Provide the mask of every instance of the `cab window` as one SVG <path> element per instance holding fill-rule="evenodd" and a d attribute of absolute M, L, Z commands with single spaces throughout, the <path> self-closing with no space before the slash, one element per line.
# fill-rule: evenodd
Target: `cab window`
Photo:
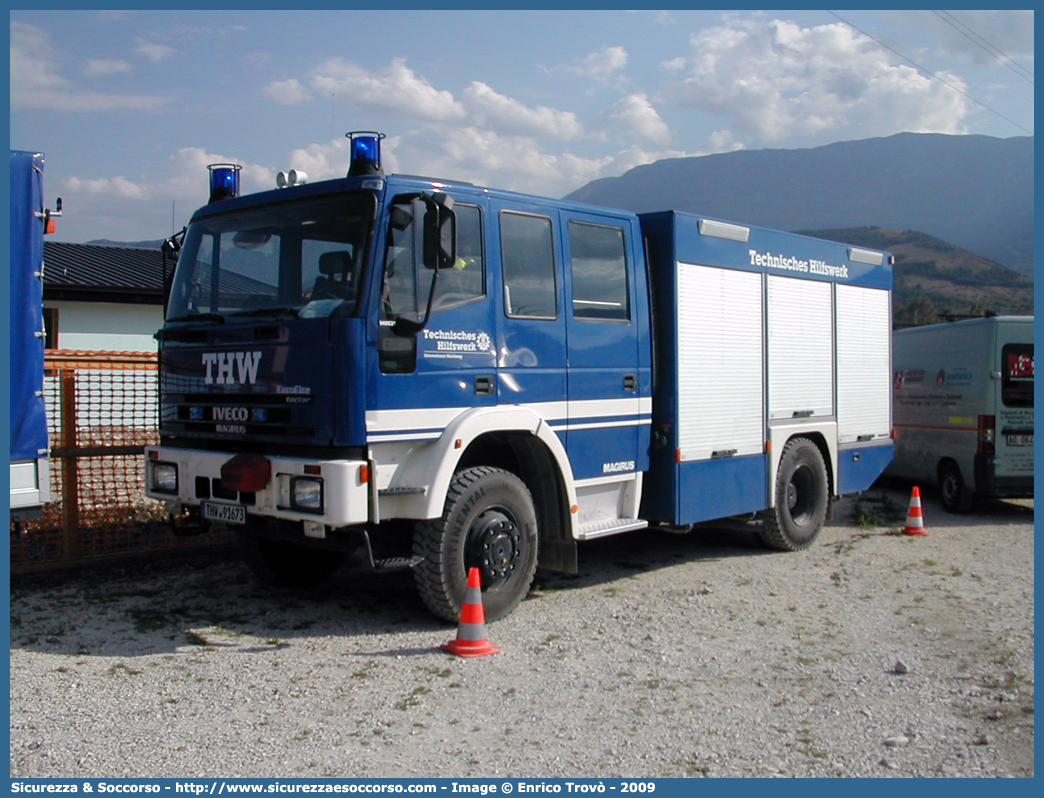
<path fill-rule="evenodd" d="M 508 212 L 503 212 L 500 217 L 501 255 L 504 277 L 505 305 L 507 316 L 552 319 L 557 317 L 555 266 L 551 220 L 547 217 Z"/>
<path fill-rule="evenodd" d="M 626 321 L 630 318 L 628 297 L 627 268 L 624 231 L 618 227 L 570 221 L 568 227 L 572 283 L 572 300 L 573 316 L 577 319 L 607 321 Z"/>

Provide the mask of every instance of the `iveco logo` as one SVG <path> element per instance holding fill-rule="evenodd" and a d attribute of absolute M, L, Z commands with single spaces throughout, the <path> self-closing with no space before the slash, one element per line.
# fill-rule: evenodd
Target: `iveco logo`
<path fill-rule="evenodd" d="M 213 421 L 247 421 L 249 417 L 248 409 L 244 407 L 213 407 Z"/>
<path fill-rule="evenodd" d="M 252 384 L 256 382 L 257 374 L 262 352 L 214 352 L 202 354 L 202 362 L 206 369 L 205 376 L 205 384 L 216 384 L 221 385 L 238 383 L 243 384 Z"/>

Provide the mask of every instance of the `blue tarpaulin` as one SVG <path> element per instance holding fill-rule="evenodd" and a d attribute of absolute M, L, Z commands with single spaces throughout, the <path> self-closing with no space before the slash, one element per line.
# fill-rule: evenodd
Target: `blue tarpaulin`
<path fill-rule="evenodd" d="M 38 334 L 43 331 L 42 282 L 44 220 L 36 215 L 43 212 L 43 154 L 11 150 L 10 192 L 10 448 L 11 461 L 35 459 L 46 454 L 48 443 L 44 399 L 42 395 L 45 340 Z"/>

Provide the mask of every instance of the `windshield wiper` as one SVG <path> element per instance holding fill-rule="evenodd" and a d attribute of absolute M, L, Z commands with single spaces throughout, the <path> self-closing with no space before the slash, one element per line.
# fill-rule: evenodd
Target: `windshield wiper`
<path fill-rule="evenodd" d="M 222 315 L 211 313 L 192 313 L 167 319 L 166 322 L 202 322 L 206 323 L 213 322 L 225 323 L 225 319 Z"/>
<path fill-rule="evenodd" d="M 231 317 L 251 316 L 264 317 L 284 316 L 288 315 L 294 318 L 299 317 L 299 309 L 292 307 L 271 307 L 269 308 L 260 308 L 243 310 L 228 314 Z"/>

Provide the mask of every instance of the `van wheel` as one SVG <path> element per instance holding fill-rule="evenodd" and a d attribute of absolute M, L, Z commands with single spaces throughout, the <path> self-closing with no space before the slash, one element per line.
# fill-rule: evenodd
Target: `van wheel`
<path fill-rule="evenodd" d="M 793 438 L 784 447 L 776 478 L 776 498 L 774 506 L 760 514 L 765 521 L 758 533 L 763 544 L 770 548 L 783 551 L 796 551 L 809 547 L 819 534 L 826 516 L 829 499 L 829 490 L 826 466 L 819 448 L 808 438 Z"/>
<path fill-rule="evenodd" d="M 413 570 L 415 583 L 420 597 L 431 612 L 443 620 L 454 622 L 459 620 L 467 585 L 467 572 L 473 567 L 480 569 L 485 620 L 494 621 L 509 615 L 529 591 L 536 570 L 538 545 L 536 514 L 531 494 L 523 482 L 512 473 L 491 467 L 475 467 L 458 472 L 451 482 L 441 518 L 419 523 L 414 534 L 413 553 L 423 559 Z"/>
<path fill-rule="evenodd" d="M 971 510 L 974 503 L 975 495 L 965 484 L 959 466 L 951 461 L 942 464 L 939 469 L 939 482 L 941 498 L 944 509 L 951 513 L 965 513 Z"/>
<path fill-rule="evenodd" d="M 259 581 L 275 587 L 297 589 L 316 587 L 328 581 L 338 570 L 345 561 L 345 554 L 304 546 L 292 542 L 263 538 L 244 528 L 238 534 L 240 549 L 244 560 Z"/>

